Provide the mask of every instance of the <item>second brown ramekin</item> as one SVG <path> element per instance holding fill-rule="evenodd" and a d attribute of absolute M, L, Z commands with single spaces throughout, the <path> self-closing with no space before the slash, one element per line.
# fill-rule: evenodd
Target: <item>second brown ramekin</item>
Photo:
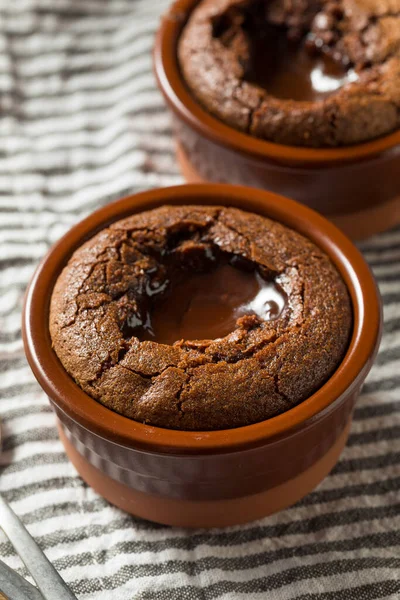
<path fill-rule="evenodd" d="M 370 142 L 346 147 L 322 149 L 313 149 L 281 145 L 261 140 L 235 130 L 208 114 L 191 95 L 181 75 L 177 55 L 177 45 L 182 30 L 191 12 L 199 0 L 177 0 L 164 17 L 156 39 L 154 54 L 154 65 L 158 84 L 173 115 L 178 159 L 187 182 L 212 182 L 233 183 L 263 188 L 295 199 L 325 215 L 353 239 L 361 239 L 400 224 L 400 131 L 391 134 Z"/>
<path fill-rule="evenodd" d="M 378 349 L 382 322 L 380 299 L 373 276 L 358 250 L 336 227 L 315 212 L 302 205 L 277 195 L 252 188 L 210 184 L 173 187 L 145 192 L 107 205 L 72 228 L 50 251 L 38 268 L 27 291 L 23 316 L 23 335 L 26 354 L 33 371 L 56 411 L 61 439 L 70 458 L 83 478 L 109 501 L 127 511 L 147 519 L 171 525 L 198 527 L 225 526 L 254 520 L 291 505 L 313 489 L 334 466 L 347 440 L 354 404 Z M 351 296 L 354 318 L 353 334 L 345 358 L 331 378 L 314 394 L 296 407 L 274 418 L 248 426 L 218 431 L 177 431 L 144 425 L 117 414 L 94 400 L 79 388 L 65 371 L 52 348 L 48 324 L 50 299 L 56 279 L 76 248 L 102 228 L 130 214 L 166 204 L 215 204 L 237 207 L 276 219 L 310 238 L 328 254 L 344 278 Z"/>

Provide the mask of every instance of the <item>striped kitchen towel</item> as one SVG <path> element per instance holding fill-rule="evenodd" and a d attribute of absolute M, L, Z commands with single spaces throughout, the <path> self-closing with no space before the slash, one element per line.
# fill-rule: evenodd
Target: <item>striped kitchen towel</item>
<path fill-rule="evenodd" d="M 169 0 L 0 0 L 0 413 L 3 423 L 3 453 L 1 457 L 0 488 L 80 600 L 194 600 L 267 598 L 271 600 L 368 600 L 400 596 L 400 229 L 366 241 L 361 247 L 378 280 L 384 301 L 384 335 L 381 350 L 358 403 L 350 440 L 336 469 L 317 490 L 294 507 L 260 522 L 225 530 L 190 532 L 151 524 L 128 516 L 107 503 L 83 483 L 68 461 L 59 442 L 52 413 L 25 360 L 21 341 L 20 316 L 24 290 L 37 263 L 50 245 L 73 224 L 94 209 L 122 195 L 148 187 L 175 184 L 181 181 L 176 165 L 169 118 L 151 73 L 151 48 L 160 13 L 166 9 Z M 5 536 L 0 533 L 0 557 L 12 567 L 27 575 Z"/>

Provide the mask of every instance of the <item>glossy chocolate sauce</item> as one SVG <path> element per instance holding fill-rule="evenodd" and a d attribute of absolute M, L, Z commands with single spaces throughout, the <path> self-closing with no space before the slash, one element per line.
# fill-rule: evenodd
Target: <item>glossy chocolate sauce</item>
<path fill-rule="evenodd" d="M 262 36 L 258 35 L 252 42 L 252 59 L 248 69 L 246 79 L 262 87 L 271 95 L 280 99 L 290 99 L 298 101 L 314 101 L 321 100 L 333 94 L 343 86 L 358 79 L 356 72 L 352 69 L 348 69 L 342 64 L 336 61 L 329 55 L 310 50 L 305 42 L 297 43 L 287 40 L 284 33 L 274 34 Z"/>
<path fill-rule="evenodd" d="M 276 319 L 281 314 L 286 302 L 285 294 L 276 284 L 265 281 L 257 272 L 248 272 L 225 264 L 208 273 L 197 274 L 174 286 L 168 295 L 153 308 L 150 325 L 139 336 L 141 340 L 151 340 L 165 344 L 172 344 L 180 339 L 189 340 L 217 339 L 227 335 L 235 329 L 237 319 L 248 314 L 254 314 L 265 320 Z"/>

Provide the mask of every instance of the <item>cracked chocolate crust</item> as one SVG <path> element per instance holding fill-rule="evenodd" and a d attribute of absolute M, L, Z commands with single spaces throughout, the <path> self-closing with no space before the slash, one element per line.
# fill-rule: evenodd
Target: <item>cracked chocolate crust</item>
<path fill-rule="evenodd" d="M 96 235 L 77 250 L 58 278 L 52 294 L 49 326 L 54 349 L 65 369 L 85 392 L 111 409 L 140 422 L 168 428 L 188 430 L 210 430 L 236 427 L 264 420 L 289 409 L 315 392 L 333 373 L 345 354 L 352 328 L 351 304 L 346 286 L 328 257 L 305 237 L 274 221 L 233 208 L 190 206 L 166 206 L 118 221 Z M 239 268 L 256 269 L 265 278 L 279 284 L 287 297 L 286 306 L 278 319 L 268 322 L 249 314 L 238 319 L 235 330 L 224 338 L 213 340 L 179 340 L 173 346 L 139 340 L 140 324 L 145 322 L 155 303 L 167 293 L 169 287 L 191 273 L 208 271 L 222 261 L 227 261 Z"/>
<path fill-rule="evenodd" d="M 212 114 L 230 126 L 254 136 L 286 145 L 317 147 L 334 147 L 364 142 L 394 131 L 400 127 L 400 0 L 202 0 L 192 13 L 179 41 L 178 56 L 183 76 L 196 99 Z M 299 101 L 278 99 L 269 94 L 267 90 L 248 81 L 247 75 L 251 61 L 251 35 L 243 25 L 249 13 L 256 11 L 259 27 L 284 27 L 289 39 L 303 39 L 311 51 L 329 54 L 335 61 L 354 69 L 358 75 L 358 80 L 347 84 L 330 96 L 316 101 Z M 273 56 L 265 60 L 276 61 Z"/>

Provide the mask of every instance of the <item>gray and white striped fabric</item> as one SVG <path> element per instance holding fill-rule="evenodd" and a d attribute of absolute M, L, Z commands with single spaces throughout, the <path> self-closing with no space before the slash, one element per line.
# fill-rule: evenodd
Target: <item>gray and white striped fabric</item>
<path fill-rule="evenodd" d="M 24 290 L 40 257 L 63 232 L 94 209 L 122 195 L 148 187 L 175 184 L 181 181 L 175 161 L 169 119 L 152 77 L 150 52 L 160 13 L 167 8 L 168 0 L 0 0 L 0 397 L 4 441 L 1 459 L 0 489 L 79 598 L 102 600 L 193 600 L 267 598 L 271 600 L 368 600 L 400 596 L 400 229 L 364 242 L 362 248 L 378 279 L 385 304 L 385 330 L 380 354 L 358 403 L 350 440 L 336 469 L 315 492 L 294 507 L 263 521 L 221 531 L 185 531 L 155 525 L 130 517 L 106 503 L 82 482 L 64 455 L 54 424 L 54 417 L 24 358 L 20 327 L 20 314 Z M 0 532 L 0 556 L 12 567 L 27 575 L 9 543 Z"/>

